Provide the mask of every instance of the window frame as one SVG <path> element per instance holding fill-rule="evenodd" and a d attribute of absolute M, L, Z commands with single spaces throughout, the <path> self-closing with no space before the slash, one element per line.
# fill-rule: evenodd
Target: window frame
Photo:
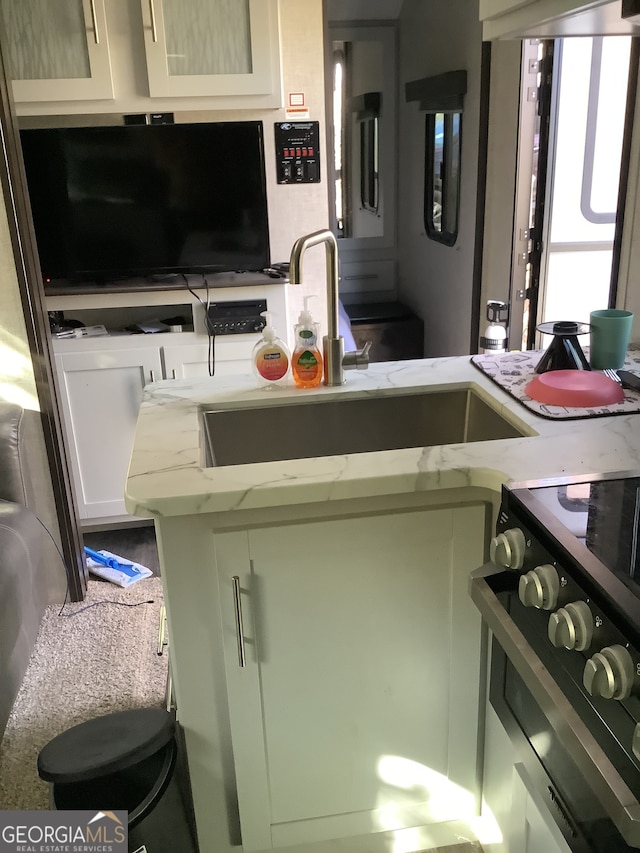
<path fill-rule="evenodd" d="M 450 247 L 455 245 L 458 236 L 461 180 L 462 118 L 462 111 L 440 112 L 432 111 L 425 114 L 425 161 L 424 206 L 423 214 L 425 231 L 429 238 Z M 438 149 L 437 134 L 439 116 L 442 117 L 443 138 L 441 147 L 442 155 L 440 162 L 441 195 L 440 204 L 440 227 L 436 222 L 434 211 L 436 202 L 436 185 L 435 172 L 437 163 L 436 154 Z M 457 123 L 457 133 L 454 127 Z"/>

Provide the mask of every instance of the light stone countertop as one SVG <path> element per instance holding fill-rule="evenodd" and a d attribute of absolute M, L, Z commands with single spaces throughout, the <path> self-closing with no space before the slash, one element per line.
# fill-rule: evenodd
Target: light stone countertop
<path fill-rule="evenodd" d="M 365 497 L 405 494 L 446 488 L 479 487 L 498 492 L 503 482 L 558 476 L 640 470 L 640 414 L 563 421 L 541 418 L 502 390 L 471 363 L 468 356 L 376 363 L 364 371 L 347 371 L 344 387 L 303 390 L 291 387 L 266 390 L 258 387 L 253 376 L 161 381 L 147 386 L 140 410 L 126 488 L 126 507 L 131 514 L 144 517 L 163 517 L 204 513 L 252 510 Z M 323 398 L 328 399 L 454 389 L 472 387 L 527 435 L 527 437 L 286 461 L 205 468 L 201 466 L 201 431 L 199 412 L 202 406 L 231 407 L 266 405 Z"/>

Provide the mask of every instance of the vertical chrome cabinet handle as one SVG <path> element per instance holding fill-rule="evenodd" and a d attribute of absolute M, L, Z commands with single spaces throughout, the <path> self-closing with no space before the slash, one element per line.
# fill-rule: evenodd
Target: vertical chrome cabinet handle
<path fill-rule="evenodd" d="M 172 378 L 175 380 L 177 378 L 176 369 L 172 369 Z"/>
<path fill-rule="evenodd" d="M 90 0 L 90 5 L 92 24 L 93 29 L 94 33 L 94 41 L 97 46 L 100 42 L 99 37 L 99 33 L 97 23 L 97 17 L 96 13 L 95 0 Z"/>
<path fill-rule="evenodd" d="M 150 380 L 151 382 L 155 382 L 155 374 L 153 369 L 151 369 L 150 372 Z"/>
<path fill-rule="evenodd" d="M 242 668 L 246 665 L 242 611 L 241 601 L 240 580 L 239 576 L 232 576 L 234 605 L 235 616 L 239 666 Z"/>
<path fill-rule="evenodd" d="M 154 0 L 149 0 L 149 6 L 151 22 L 152 40 L 154 43 L 158 43 L 157 27 L 155 9 L 154 4 Z"/>

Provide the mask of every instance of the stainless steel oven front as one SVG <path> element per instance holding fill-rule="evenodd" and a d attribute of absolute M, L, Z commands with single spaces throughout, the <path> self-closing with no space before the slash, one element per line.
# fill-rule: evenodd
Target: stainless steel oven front
<path fill-rule="evenodd" d="M 635 575 L 638 563 L 637 544 L 640 511 L 640 475 L 624 472 L 606 477 L 553 480 L 505 487 L 496 532 L 490 547 L 492 561 L 471 575 L 471 595 L 492 633 L 489 699 L 537 790 L 574 853 L 623 853 L 640 850 L 640 593 Z"/>

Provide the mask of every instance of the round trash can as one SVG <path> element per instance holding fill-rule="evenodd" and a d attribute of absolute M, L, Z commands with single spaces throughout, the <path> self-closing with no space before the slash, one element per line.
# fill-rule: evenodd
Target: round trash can
<path fill-rule="evenodd" d="M 176 773 L 180 753 L 174 715 L 163 709 L 145 708 L 118 712 L 95 718 L 71 728 L 51 740 L 40 752 L 37 765 L 40 778 L 52 784 L 52 804 L 56 809 L 103 810 L 124 810 L 128 811 L 129 852 L 144 850 L 148 853 L 197 853 L 188 785 L 182 764 Z"/>

